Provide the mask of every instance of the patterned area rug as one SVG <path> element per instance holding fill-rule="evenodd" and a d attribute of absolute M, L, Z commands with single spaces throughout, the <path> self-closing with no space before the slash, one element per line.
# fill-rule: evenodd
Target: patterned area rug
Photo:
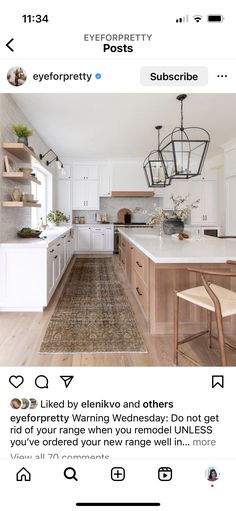
<path fill-rule="evenodd" d="M 147 352 L 143 339 L 140 334 L 131 308 L 114 269 L 112 258 L 77 258 L 50 322 L 40 349 L 40 353 L 96 353 Z"/>

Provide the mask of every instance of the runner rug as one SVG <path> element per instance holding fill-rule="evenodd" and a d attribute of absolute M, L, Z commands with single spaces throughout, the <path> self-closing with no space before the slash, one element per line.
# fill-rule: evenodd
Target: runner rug
<path fill-rule="evenodd" d="M 40 348 L 40 353 L 102 353 L 147 352 L 143 339 L 138 330 L 133 312 L 117 275 L 111 257 L 99 258 L 77 258 L 71 272 L 55 310 L 50 321 L 43 341 Z"/>

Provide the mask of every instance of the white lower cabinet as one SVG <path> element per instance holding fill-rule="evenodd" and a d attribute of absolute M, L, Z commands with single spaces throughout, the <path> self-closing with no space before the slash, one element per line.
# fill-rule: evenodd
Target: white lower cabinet
<path fill-rule="evenodd" d="M 81 252 L 87 253 L 94 252 L 113 252 L 114 246 L 114 225 L 93 225 L 87 226 L 75 226 L 76 234 L 76 251 Z"/>
<path fill-rule="evenodd" d="M 91 250 L 94 251 L 105 251 L 105 229 L 102 227 L 95 227 L 91 229 Z"/>
<path fill-rule="evenodd" d="M 89 252 L 91 249 L 91 228 L 87 226 L 82 226 L 84 227 L 76 227 L 76 250 L 80 252 Z"/>
<path fill-rule="evenodd" d="M 54 242 L 47 247 L 28 245 L 22 245 L 18 247 L 14 244 L 11 246 L 2 244 L 0 251 L 0 260 L 2 264 L 0 274 L 0 281 L 2 285 L 2 293 L 0 293 L 0 310 L 13 311 L 40 311 L 47 306 L 74 252 L 74 246 L 73 229 L 70 229 L 56 238 Z M 34 243 L 43 243 L 41 240 Z"/>

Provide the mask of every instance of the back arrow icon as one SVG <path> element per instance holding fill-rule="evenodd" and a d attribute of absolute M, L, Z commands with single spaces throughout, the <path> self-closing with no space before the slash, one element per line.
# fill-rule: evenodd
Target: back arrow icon
<path fill-rule="evenodd" d="M 14 40 L 14 38 L 13 38 L 6 43 L 6 47 L 11 51 L 14 52 L 14 50 L 10 45 Z"/>

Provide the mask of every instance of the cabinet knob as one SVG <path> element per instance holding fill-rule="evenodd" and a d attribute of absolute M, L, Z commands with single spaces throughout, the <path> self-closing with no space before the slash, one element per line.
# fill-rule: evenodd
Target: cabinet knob
<path fill-rule="evenodd" d="M 54 255 L 54 259 L 57 259 L 58 258 L 57 254 L 55 257 Z"/>

